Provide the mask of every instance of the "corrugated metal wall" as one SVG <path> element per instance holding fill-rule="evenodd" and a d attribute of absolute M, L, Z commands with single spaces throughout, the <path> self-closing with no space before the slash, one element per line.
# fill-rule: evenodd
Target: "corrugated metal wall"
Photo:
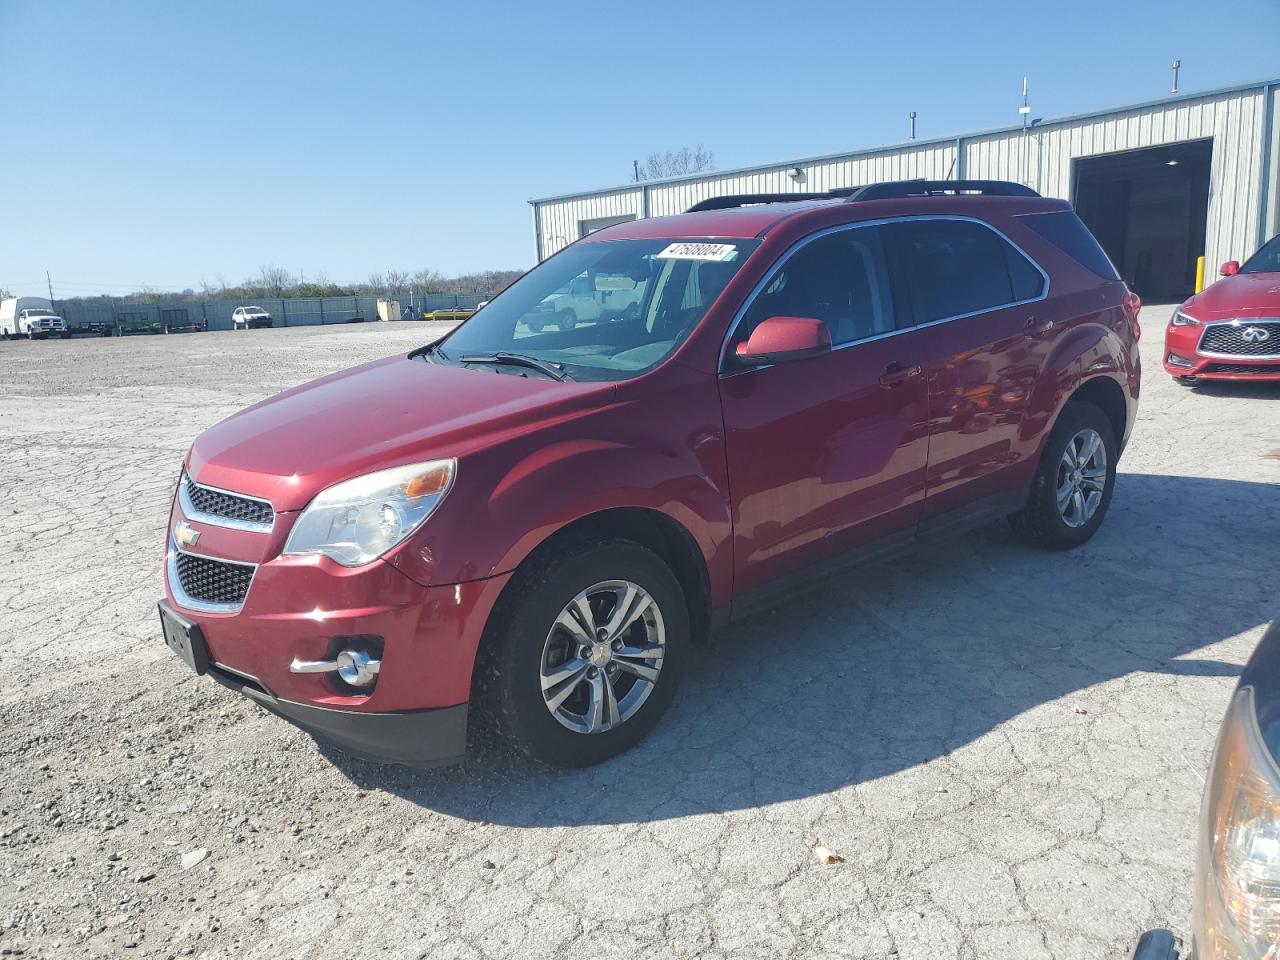
<path fill-rule="evenodd" d="M 630 214 L 638 218 L 644 215 L 641 207 L 642 199 L 641 190 L 637 188 L 623 189 L 603 192 L 593 196 L 585 196 L 570 203 L 539 205 L 538 214 L 541 221 L 542 244 L 538 254 L 542 260 L 580 237 L 580 221 L 619 216 Z"/>
<path fill-rule="evenodd" d="M 1103 116 L 1034 127 L 1024 139 L 1022 133 L 1007 133 L 973 138 L 965 140 L 966 177 L 1024 181 L 1044 195 L 1072 199 L 1074 159 L 1212 137 L 1213 151 L 1205 257 L 1212 266 L 1231 258 L 1242 259 L 1257 248 L 1262 196 L 1262 138 L 1264 126 L 1265 90 L 1257 89 L 1142 108 Z"/>
<path fill-rule="evenodd" d="M 931 143 L 880 152 L 788 164 L 730 176 L 714 176 L 692 181 L 656 184 L 649 188 L 649 216 L 657 216 L 681 213 L 699 201 L 718 195 L 777 192 L 815 192 L 885 180 L 946 177 L 955 154 L 954 144 Z M 797 168 L 803 174 L 798 178 L 793 175 Z"/>
<path fill-rule="evenodd" d="M 1131 108 L 1037 124 L 1025 138 L 1019 129 L 900 145 L 842 155 L 614 189 L 535 202 L 539 257 L 545 258 L 580 237 L 580 221 L 609 216 L 656 216 L 679 213 L 704 198 L 738 193 L 821 191 L 889 180 L 956 177 L 1025 181 L 1045 195 L 1072 199 L 1074 159 L 1203 138 L 1214 139 L 1206 251 L 1210 265 L 1250 254 L 1262 240 L 1280 230 L 1280 83 L 1177 98 Z M 796 167 L 803 172 L 798 179 L 791 174 Z"/>

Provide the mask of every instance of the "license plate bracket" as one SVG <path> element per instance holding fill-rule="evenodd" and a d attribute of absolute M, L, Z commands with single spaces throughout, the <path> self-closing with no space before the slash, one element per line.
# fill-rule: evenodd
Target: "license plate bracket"
<path fill-rule="evenodd" d="M 197 675 L 204 675 L 210 667 L 207 646 L 198 625 L 175 612 L 163 600 L 158 606 L 164 641 Z"/>

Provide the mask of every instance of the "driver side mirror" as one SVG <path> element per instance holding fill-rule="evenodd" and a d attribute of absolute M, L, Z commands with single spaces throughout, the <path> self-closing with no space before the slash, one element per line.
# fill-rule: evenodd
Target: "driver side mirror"
<path fill-rule="evenodd" d="M 738 360 L 751 365 L 773 364 L 812 357 L 829 352 L 832 347 L 830 333 L 825 323 L 817 318 L 775 316 L 762 321 L 744 342 L 738 344 L 735 353 Z"/>
<path fill-rule="evenodd" d="M 1240 265 L 1238 261 L 1232 260 L 1223 264 L 1220 270 L 1220 275 L 1225 277 L 1237 275 L 1240 269 Z"/>

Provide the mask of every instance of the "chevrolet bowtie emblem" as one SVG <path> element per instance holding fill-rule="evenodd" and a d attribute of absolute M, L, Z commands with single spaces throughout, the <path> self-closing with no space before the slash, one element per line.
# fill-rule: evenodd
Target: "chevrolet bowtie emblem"
<path fill-rule="evenodd" d="M 174 529 L 174 539 L 178 546 L 183 547 L 193 547 L 198 541 L 201 534 L 185 521 L 179 521 Z"/>

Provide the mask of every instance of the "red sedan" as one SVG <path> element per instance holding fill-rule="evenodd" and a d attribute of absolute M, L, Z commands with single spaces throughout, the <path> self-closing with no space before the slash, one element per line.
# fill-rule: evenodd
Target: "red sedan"
<path fill-rule="evenodd" d="M 1172 316 L 1165 338 L 1164 369 L 1178 380 L 1189 385 L 1201 381 L 1280 380 L 1280 236 L 1274 237 L 1242 265 L 1234 260 L 1223 265 L 1221 272 L 1223 278 L 1181 305 Z"/>

